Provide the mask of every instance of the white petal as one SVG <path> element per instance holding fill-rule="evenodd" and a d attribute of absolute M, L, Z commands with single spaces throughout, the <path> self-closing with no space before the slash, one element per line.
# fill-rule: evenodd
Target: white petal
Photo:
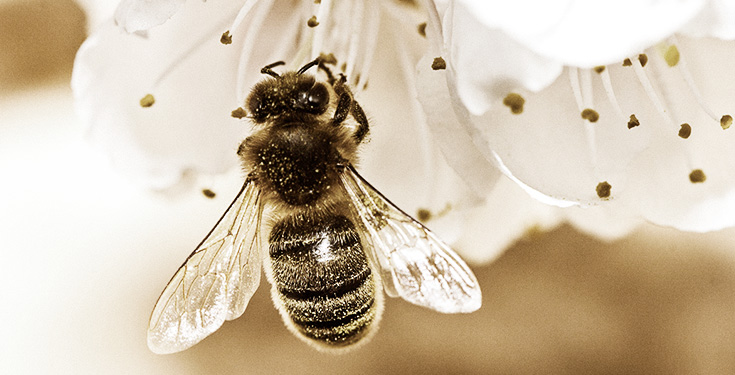
<path fill-rule="evenodd" d="M 561 73 L 562 65 L 537 54 L 511 38 L 499 29 L 488 28 L 480 23 L 470 10 L 458 3 L 453 10 L 449 10 L 444 17 L 445 37 L 449 55 L 447 60 L 453 82 L 459 97 L 470 112 L 476 115 L 486 112 L 492 103 L 505 96 L 511 88 L 522 87 L 532 91 L 537 91 L 546 87 Z"/>
<path fill-rule="evenodd" d="M 464 221 L 460 238 L 452 245 L 462 257 L 470 263 L 481 264 L 490 262 L 500 255 L 505 249 L 530 232 L 537 230 L 546 231 L 552 229 L 561 223 L 561 212 L 556 208 L 544 204 L 531 198 L 517 185 L 508 179 L 503 177 L 495 184 L 492 192 L 486 196 L 486 200 L 484 204 L 461 211 Z"/>
<path fill-rule="evenodd" d="M 219 43 L 220 35 L 228 27 L 241 4 L 193 1 L 186 4 L 177 17 L 165 25 L 150 31 L 148 39 L 122 32 L 110 22 L 86 41 L 78 53 L 72 81 L 77 106 L 82 117 L 91 127 L 89 132 L 92 142 L 110 157 L 117 169 L 151 187 L 162 188 L 177 182 L 185 171 L 192 170 L 214 173 L 223 172 L 237 163 L 235 152 L 239 143 L 250 129 L 247 123 L 232 118 L 229 112 L 243 104 L 237 102 L 235 88 L 238 49 Z M 155 97 L 155 104 L 149 108 L 141 108 L 140 101 L 147 93 Z M 212 22 L 203 23 L 200 19 L 207 19 Z"/>
<path fill-rule="evenodd" d="M 578 206 L 562 209 L 561 215 L 572 225 L 577 229 L 603 240 L 610 241 L 616 240 L 624 237 L 630 234 L 644 223 L 644 221 L 635 210 L 627 210 L 618 205 L 603 205 L 599 206 Z"/>
<path fill-rule="evenodd" d="M 703 37 L 709 36 L 724 39 L 731 39 L 735 38 L 735 22 L 732 21 L 735 19 L 735 2 L 728 0 L 709 0 L 698 16 L 691 21 L 681 32 L 688 35 Z"/>
<path fill-rule="evenodd" d="M 148 30 L 164 23 L 174 15 L 187 0 L 122 0 L 119 4 L 115 12 L 114 18 L 117 25 L 129 33 Z"/>
<path fill-rule="evenodd" d="M 563 64 L 581 67 L 590 67 L 611 63 L 649 47 L 675 32 L 695 16 L 704 5 L 706 0 L 683 0 L 669 1 L 647 0 L 620 0 L 613 3 L 606 0 L 587 0 L 583 1 L 565 0 L 548 1 L 530 0 L 515 1 L 487 0 L 456 0 L 464 5 L 488 28 L 501 30 L 520 43 L 541 55 Z"/>
<path fill-rule="evenodd" d="M 443 70 L 436 71 L 431 69 L 431 56 L 426 56 L 418 62 L 417 87 L 417 95 L 425 114 L 425 120 L 434 138 L 440 140 L 439 145 L 447 162 L 456 172 L 471 188 L 478 197 L 483 197 L 489 194 L 500 175 L 499 171 L 493 168 L 486 168 L 487 160 L 477 148 L 459 120 L 457 112 L 452 110 L 450 94 L 447 89 L 447 73 Z M 459 112 L 464 121 L 468 120 L 469 114 Z M 458 112 L 464 108 L 456 107 Z"/>

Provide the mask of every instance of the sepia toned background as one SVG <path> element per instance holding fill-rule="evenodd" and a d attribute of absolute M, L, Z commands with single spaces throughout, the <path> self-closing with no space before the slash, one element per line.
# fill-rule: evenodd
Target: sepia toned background
<path fill-rule="evenodd" d="M 701 235 L 648 226 L 617 242 L 601 242 L 565 226 L 548 233 L 531 233 L 490 264 L 472 265 L 483 288 L 483 308 L 470 315 L 442 315 L 393 299 L 387 300 L 380 330 L 372 341 L 358 350 L 337 356 L 318 353 L 286 331 L 263 283 L 242 318 L 229 322 L 203 342 L 179 354 L 160 356 L 148 351 L 145 340 L 148 315 L 162 287 L 192 248 L 215 222 L 239 187 L 237 170 L 223 177 L 195 180 L 192 189 L 163 193 L 144 191 L 112 173 L 102 157 L 90 149 L 84 140 L 85 128 L 75 117 L 69 82 L 74 53 L 86 36 L 85 16 L 72 0 L 0 0 L 0 302 L 0 374 L 391 374 L 569 374 L 592 373 L 647 374 L 735 374 L 735 229 Z M 206 199 L 196 187 L 212 188 L 219 195 L 214 199 Z"/>

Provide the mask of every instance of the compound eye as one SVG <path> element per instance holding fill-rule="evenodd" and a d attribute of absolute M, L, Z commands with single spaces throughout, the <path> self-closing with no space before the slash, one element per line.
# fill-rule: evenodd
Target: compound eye
<path fill-rule="evenodd" d="M 320 83 L 316 83 L 312 88 L 309 93 L 308 100 L 310 106 L 314 108 L 324 108 L 328 104 L 329 98 L 329 93 L 326 87 Z"/>
<path fill-rule="evenodd" d="M 312 113 L 320 113 L 324 111 L 329 102 L 329 93 L 326 87 L 321 83 L 316 83 L 306 92 L 300 92 L 298 96 L 298 107 Z"/>

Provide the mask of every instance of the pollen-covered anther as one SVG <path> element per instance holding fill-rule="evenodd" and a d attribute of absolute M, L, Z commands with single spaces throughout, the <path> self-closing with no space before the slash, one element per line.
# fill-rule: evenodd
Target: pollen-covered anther
<path fill-rule="evenodd" d="M 627 124 L 628 129 L 631 129 L 640 125 L 640 122 L 635 115 L 636 114 L 632 114 L 631 113 L 630 118 Z"/>
<path fill-rule="evenodd" d="M 596 192 L 599 198 L 604 199 L 609 199 L 611 195 L 611 185 L 606 181 L 604 181 L 597 184 L 596 188 Z"/>
<path fill-rule="evenodd" d="M 504 105 L 510 108 L 512 114 L 519 114 L 523 113 L 525 100 L 520 94 L 515 93 L 509 93 L 503 100 Z"/>
<path fill-rule="evenodd" d="M 220 39 L 220 43 L 224 45 L 228 45 L 232 43 L 232 36 L 229 31 L 230 30 L 226 30 L 222 35 Z"/>
<path fill-rule="evenodd" d="M 587 108 L 581 112 L 581 117 L 586 120 L 587 120 L 592 123 L 598 122 L 599 118 L 599 113 L 593 109 Z"/>
<path fill-rule="evenodd" d="M 603 65 L 599 66 L 597 66 L 592 69 L 597 73 L 600 74 L 605 71 L 606 67 Z"/>
<path fill-rule="evenodd" d="M 441 57 L 435 57 L 433 61 L 431 67 L 434 70 L 442 70 L 446 69 L 446 61 Z"/>
<path fill-rule="evenodd" d="M 624 60 L 622 64 L 622 66 L 632 66 L 632 61 L 628 58 L 624 59 Z"/>
<path fill-rule="evenodd" d="M 638 57 L 639 62 L 641 65 L 641 67 L 645 67 L 648 61 L 648 58 L 646 54 L 639 54 Z"/>
<path fill-rule="evenodd" d="M 239 119 L 241 119 L 247 116 L 247 113 L 245 109 L 241 107 L 239 107 L 231 112 L 231 117 Z"/>
<path fill-rule="evenodd" d="M 209 189 L 206 188 L 202 190 L 202 194 L 206 197 L 212 199 L 216 197 L 216 193 L 215 193 L 210 189 Z"/>
<path fill-rule="evenodd" d="M 692 183 L 700 183 L 705 182 L 706 178 L 706 176 L 702 170 L 700 169 L 695 169 L 697 170 L 693 170 L 689 175 L 689 178 Z"/>
<path fill-rule="evenodd" d="M 678 49 L 676 45 L 672 45 L 668 47 L 664 53 L 664 59 L 670 67 L 672 67 L 676 66 L 679 62 L 680 58 L 680 54 Z"/>
<path fill-rule="evenodd" d="M 146 108 L 150 107 L 155 103 L 155 99 L 152 94 L 148 94 L 141 98 L 140 101 L 140 105 L 141 107 Z"/>
<path fill-rule="evenodd" d="M 420 36 L 421 35 L 422 37 L 426 37 L 426 30 L 427 24 L 425 21 L 417 26 L 417 30 Z"/>
<path fill-rule="evenodd" d="M 680 129 L 678 133 L 679 137 L 686 139 L 691 135 L 691 126 L 687 123 L 682 123 Z"/>
<path fill-rule="evenodd" d="M 315 27 L 319 25 L 319 23 L 315 15 L 314 14 L 307 22 L 307 26 L 311 27 L 311 28 Z"/>
<path fill-rule="evenodd" d="M 720 124 L 723 130 L 725 130 L 729 128 L 732 125 L 733 121 L 733 117 L 729 115 L 725 115 L 721 117 Z"/>

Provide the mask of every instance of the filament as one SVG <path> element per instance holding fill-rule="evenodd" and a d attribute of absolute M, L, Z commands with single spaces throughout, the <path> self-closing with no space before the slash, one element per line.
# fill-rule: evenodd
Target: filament
<path fill-rule="evenodd" d="M 568 72 L 571 88 L 573 92 L 578 108 L 580 113 L 585 107 L 584 106 L 579 79 L 578 70 L 576 67 L 569 67 Z"/>
<path fill-rule="evenodd" d="M 702 96 L 700 91 L 695 83 L 691 73 L 688 68 L 685 60 L 683 54 L 679 54 L 679 60 L 677 66 L 682 76 L 695 98 L 699 105 L 705 113 L 715 121 L 719 122 L 719 119 L 709 107 L 705 102 Z M 675 37 L 671 37 L 671 44 L 678 45 L 677 41 Z"/>
<path fill-rule="evenodd" d="M 665 109 L 657 93 L 656 93 L 641 64 L 638 59 L 630 59 L 633 68 L 638 78 L 648 97 L 654 105 L 655 107 L 666 122 L 673 126 L 674 122 L 673 120 Z"/>
<path fill-rule="evenodd" d="M 609 73 L 607 68 L 600 73 L 600 77 L 607 96 L 609 101 L 611 105 L 622 119 L 625 119 L 625 116 L 622 111 L 616 98 L 612 85 Z"/>

